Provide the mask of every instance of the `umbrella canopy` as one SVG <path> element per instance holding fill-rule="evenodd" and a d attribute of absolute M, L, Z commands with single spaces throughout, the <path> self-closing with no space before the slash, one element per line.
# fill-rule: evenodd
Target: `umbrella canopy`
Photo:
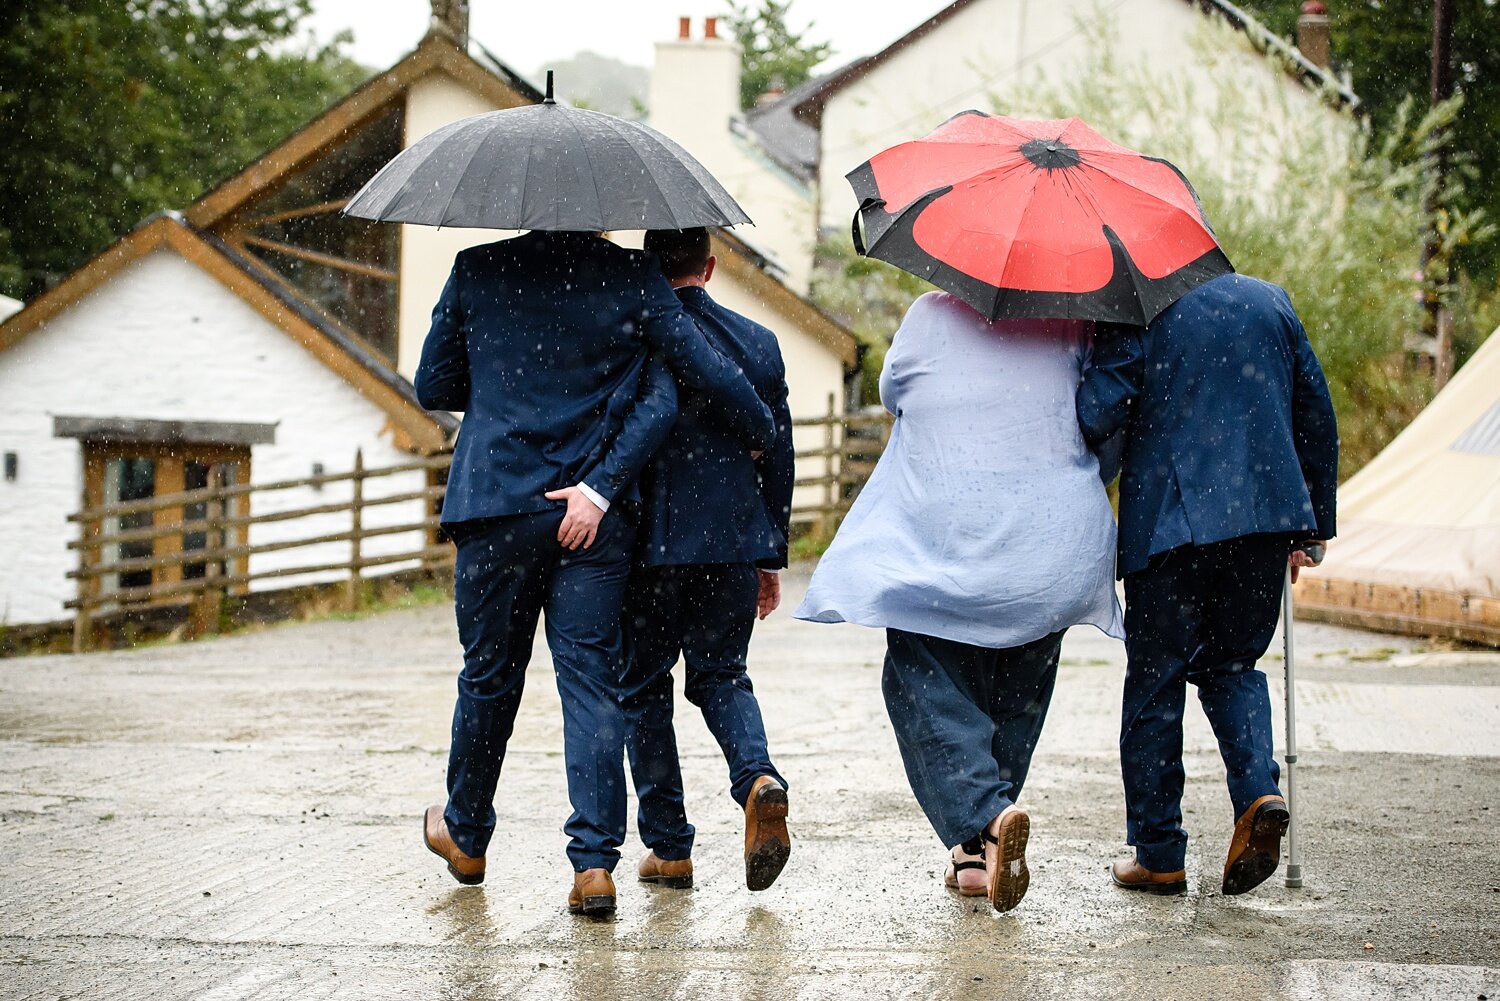
<path fill-rule="evenodd" d="M 992 319 L 1007 317 L 1077 318 L 1143 325 L 1181 296 L 1211 278 L 1232 271 L 1185 176 L 1167 161 L 1142 155 L 1107 140 L 1080 120 L 1023 120 L 967 111 L 954 117 L 926 137 L 889 148 L 846 175 L 861 203 L 853 227 L 858 252 L 892 263 L 955 294 Z"/>
<path fill-rule="evenodd" d="M 550 71 L 546 98 L 542 104 L 470 116 L 437 129 L 392 159 L 350 200 L 344 213 L 373 220 L 424 225 L 524 230 L 603 231 L 625 229 L 682 229 L 701 226 L 729 226 L 751 221 L 737 203 L 696 159 L 667 137 L 643 125 L 608 115 L 555 104 Z"/>

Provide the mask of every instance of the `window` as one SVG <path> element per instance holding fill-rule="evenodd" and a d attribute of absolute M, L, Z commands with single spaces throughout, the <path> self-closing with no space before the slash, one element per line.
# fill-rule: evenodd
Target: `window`
<path fill-rule="evenodd" d="M 249 482 L 250 452 L 248 446 L 84 441 L 85 495 L 87 507 L 160 497 L 215 485 L 228 486 Z M 102 593 L 206 577 L 210 562 L 182 558 L 197 550 L 218 549 L 243 543 L 244 526 L 192 527 L 209 519 L 208 503 L 201 501 L 185 505 L 124 514 L 103 520 L 101 534 L 133 536 L 102 547 L 97 559 L 103 564 L 155 560 L 155 566 L 129 566 L 101 578 Z M 226 502 L 223 516 L 233 518 L 247 513 L 246 497 L 233 497 Z M 245 559 L 216 560 L 218 575 L 232 575 L 243 571 Z M 155 530 L 180 525 L 185 530 L 158 534 Z"/>
<path fill-rule="evenodd" d="M 341 210 L 351 196 L 390 159 L 401 151 L 404 125 L 401 102 L 396 102 L 327 151 L 313 166 L 291 177 L 286 183 L 242 211 L 218 234 L 277 280 L 294 290 L 394 362 L 397 354 L 397 303 L 400 227 L 342 216 Z"/>

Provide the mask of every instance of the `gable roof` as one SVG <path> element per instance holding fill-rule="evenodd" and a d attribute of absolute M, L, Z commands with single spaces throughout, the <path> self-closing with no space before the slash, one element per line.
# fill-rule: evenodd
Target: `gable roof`
<path fill-rule="evenodd" d="M 775 101 L 745 112 L 744 124 L 765 153 L 782 168 L 805 180 L 811 181 L 816 177 L 819 158 L 819 129 L 798 116 L 795 109 L 818 90 L 828 78 L 843 70 L 836 70 L 831 73 L 811 78 L 788 91 Z"/>
<path fill-rule="evenodd" d="M 800 120 L 815 129 L 821 128 L 822 114 L 827 101 L 835 94 L 854 83 L 979 0 L 952 0 L 947 5 L 875 54 L 856 60 L 818 80 L 818 86 L 810 88 L 790 106 L 793 114 Z M 1351 109 L 1359 105 L 1359 99 L 1348 86 L 1331 72 L 1315 65 L 1299 51 L 1228 0 L 1183 0 L 1205 13 L 1222 16 L 1232 26 L 1248 36 L 1259 49 L 1272 52 L 1287 60 L 1292 75 L 1315 86 L 1330 88 L 1342 105 Z M 786 101 L 794 91 L 781 100 Z"/>
<path fill-rule="evenodd" d="M 360 342 L 347 336 L 316 309 L 265 279 L 239 255 L 211 234 L 199 230 L 178 213 L 164 212 L 153 216 L 0 325 L 0 353 L 9 348 L 131 264 L 164 245 L 209 274 L 389 415 L 399 443 L 428 453 L 443 448 L 459 424 L 450 414 L 425 411 L 417 400 L 413 387 Z"/>
<path fill-rule="evenodd" d="M 297 169 L 316 160 L 339 139 L 380 112 L 422 78 L 436 72 L 444 73 L 481 94 L 501 109 L 541 102 L 543 94 L 480 47 L 483 62 L 458 46 L 447 34 L 435 31 L 427 34 L 413 51 L 386 70 L 363 83 L 236 174 L 214 186 L 183 211 L 188 221 L 199 228 L 211 227 Z"/>

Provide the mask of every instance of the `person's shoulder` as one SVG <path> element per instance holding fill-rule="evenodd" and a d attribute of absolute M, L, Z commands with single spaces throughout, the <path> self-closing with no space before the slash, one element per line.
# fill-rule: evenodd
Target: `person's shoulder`
<path fill-rule="evenodd" d="M 762 339 L 774 342 L 776 338 L 773 331 L 744 314 L 722 304 L 706 289 L 701 289 L 698 294 L 684 299 L 686 305 L 691 309 L 695 308 L 714 315 L 727 322 L 735 325 L 756 339 Z"/>
<path fill-rule="evenodd" d="M 955 313 L 973 309 L 955 295 L 944 291 L 935 290 L 924 293 L 916 298 L 908 308 L 907 315 L 912 316 L 930 315 L 950 311 Z"/>
<path fill-rule="evenodd" d="M 653 253 L 644 249 L 627 248 L 606 240 L 601 242 L 606 243 L 603 256 L 619 267 L 636 271 L 648 271 L 660 275 L 660 266 L 657 256 Z"/>
<path fill-rule="evenodd" d="M 457 253 L 455 259 L 455 265 L 470 271 L 502 267 L 511 260 L 520 259 L 524 260 L 528 249 L 528 235 L 513 237 L 467 247 Z"/>

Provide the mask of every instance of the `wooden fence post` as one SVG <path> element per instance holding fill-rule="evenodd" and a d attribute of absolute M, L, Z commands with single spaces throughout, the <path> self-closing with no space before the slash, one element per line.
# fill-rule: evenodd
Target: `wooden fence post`
<path fill-rule="evenodd" d="M 357 449 L 354 461 L 352 484 L 350 549 L 350 576 L 346 586 L 346 609 L 350 612 L 358 611 L 361 601 L 362 516 L 363 498 L 364 464 L 361 449 Z"/>
<path fill-rule="evenodd" d="M 93 603 L 99 594 L 100 584 L 98 575 L 93 572 L 93 567 L 99 562 L 98 547 L 95 541 L 100 533 L 100 521 L 97 517 L 80 521 L 80 539 L 83 544 L 79 551 L 78 605 L 74 622 L 73 651 L 77 653 L 87 652 L 93 648 L 93 626 L 92 619 Z"/>
<path fill-rule="evenodd" d="M 218 634 L 226 589 L 217 581 L 222 576 L 219 559 L 205 559 L 204 568 L 205 586 L 194 603 L 191 615 L 194 636 Z M 224 523 L 225 507 L 222 483 L 214 483 L 214 492 L 204 503 L 204 529 L 205 549 L 210 551 L 227 548 L 228 539 Z"/>

